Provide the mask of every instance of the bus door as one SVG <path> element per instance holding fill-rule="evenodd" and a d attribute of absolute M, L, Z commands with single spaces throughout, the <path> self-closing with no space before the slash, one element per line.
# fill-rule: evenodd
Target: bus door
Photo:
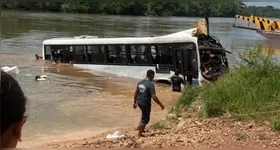
<path fill-rule="evenodd" d="M 156 73 L 170 73 L 170 69 L 172 66 L 172 46 L 169 44 L 159 44 L 155 45 L 151 45 L 151 56 L 153 56 L 148 58 L 152 58 L 152 64 L 156 66 Z"/>
<path fill-rule="evenodd" d="M 180 74 L 181 74 L 185 77 L 183 78 L 187 77 L 187 81 L 191 83 L 192 82 L 192 78 L 197 78 L 198 76 L 198 71 L 197 58 L 196 47 L 194 43 L 189 43 L 191 44 L 187 44 L 175 45 L 173 49 L 173 69 L 171 70 L 178 70 Z"/>

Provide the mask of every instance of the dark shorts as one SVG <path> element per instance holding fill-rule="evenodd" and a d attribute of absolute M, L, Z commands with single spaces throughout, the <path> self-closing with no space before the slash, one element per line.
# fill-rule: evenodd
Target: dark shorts
<path fill-rule="evenodd" d="M 172 88 L 172 91 L 175 92 L 181 92 L 181 89 L 179 88 Z"/>
<path fill-rule="evenodd" d="M 141 123 L 146 124 L 148 124 L 150 120 L 151 106 L 145 106 L 138 104 L 138 105 L 142 112 L 141 121 Z"/>

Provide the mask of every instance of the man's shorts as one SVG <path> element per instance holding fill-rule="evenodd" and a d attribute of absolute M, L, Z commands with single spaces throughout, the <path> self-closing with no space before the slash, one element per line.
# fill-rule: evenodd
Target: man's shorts
<path fill-rule="evenodd" d="M 141 121 L 142 124 L 148 124 L 150 120 L 151 106 L 152 105 L 148 106 L 144 106 L 140 104 L 138 104 L 138 105 L 142 112 Z"/>

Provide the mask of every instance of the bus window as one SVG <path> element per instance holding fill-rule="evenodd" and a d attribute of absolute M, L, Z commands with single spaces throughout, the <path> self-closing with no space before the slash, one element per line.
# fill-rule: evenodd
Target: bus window
<path fill-rule="evenodd" d="M 171 65 L 172 63 L 172 55 L 171 51 L 172 47 L 169 45 L 153 45 L 152 44 L 151 49 L 153 55 L 152 60 L 153 58 L 153 64 L 158 64 Z"/>
<path fill-rule="evenodd" d="M 62 63 L 68 63 L 69 61 L 69 46 L 64 45 L 62 46 L 50 46 L 51 55 L 52 57 L 51 59 L 55 61 L 55 62 L 60 61 Z"/>
<path fill-rule="evenodd" d="M 51 60 L 51 47 L 49 46 L 45 46 L 45 55 L 44 53 L 45 57 L 45 60 Z"/>
<path fill-rule="evenodd" d="M 87 53 L 88 63 L 95 64 L 104 64 L 105 60 L 105 50 L 104 46 L 87 46 Z"/>
<path fill-rule="evenodd" d="M 129 51 L 128 49 L 128 54 L 130 54 L 130 56 L 128 56 L 131 64 L 132 61 L 133 63 L 134 64 L 150 64 L 150 60 L 149 56 L 151 55 L 149 51 L 148 46 L 144 45 L 131 45 Z"/>
<path fill-rule="evenodd" d="M 86 50 L 86 46 L 72 46 L 73 50 L 73 61 L 77 63 L 86 63 L 87 61 Z"/>
<path fill-rule="evenodd" d="M 126 46 L 122 45 L 111 45 L 107 47 L 108 52 L 107 57 L 108 63 L 117 64 L 127 64 L 126 48 Z"/>

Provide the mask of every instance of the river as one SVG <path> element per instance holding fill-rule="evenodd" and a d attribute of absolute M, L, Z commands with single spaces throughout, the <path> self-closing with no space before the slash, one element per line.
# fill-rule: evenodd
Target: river
<path fill-rule="evenodd" d="M 17 65 L 21 71 L 19 74 L 19 82 L 23 89 L 28 99 L 27 112 L 28 120 L 23 129 L 23 142 L 19 144 L 19 147 L 34 147 L 47 142 L 59 141 L 69 139 L 77 139 L 91 136 L 98 133 L 112 128 L 121 127 L 136 126 L 139 120 L 140 111 L 132 109 L 133 91 L 138 80 L 123 78 L 105 74 L 100 75 L 89 71 L 71 67 L 67 65 L 53 65 L 43 61 L 37 61 L 33 59 L 36 53 L 41 54 L 41 45 L 43 40 L 50 38 L 66 36 L 91 35 L 101 37 L 123 37 L 163 35 L 183 30 L 188 29 L 201 18 L 175 17 L 148 17 L 93 15 L 85 14 L 45 13 L 18 11 L 1 11 L 1 45 L 0 66 L 12 66 Z M 225 48 L 230 51 L 246 49 L 247 45 L 252 46 L 265 39 L 253 31 L 232 28 L 233 18 L 210 18 L 210 34 L 218 37 Z M 163 118 L 171 107 L 176 101 L 179 95 L 175 93 L 170 93 L 170 87 L 160 84 L 156 86 L 159 97 L 167 107 L 165 111 L 161 111 L 157 105 L 153 104 L 152 123 Z M 47 81 L 36 82 L 33 76 L 43 74 L 49 75 Z"/>

